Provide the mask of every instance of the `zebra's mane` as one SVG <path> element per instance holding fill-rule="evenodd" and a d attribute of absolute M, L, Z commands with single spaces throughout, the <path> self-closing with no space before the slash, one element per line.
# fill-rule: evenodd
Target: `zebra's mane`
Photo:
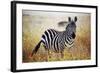
<path fill-rule="evenodd" d="M 62 22 L 58 22 L 58 26 L 61 26 L 68 25 L 68 22 L 66 21 L 60 21 Z"/>

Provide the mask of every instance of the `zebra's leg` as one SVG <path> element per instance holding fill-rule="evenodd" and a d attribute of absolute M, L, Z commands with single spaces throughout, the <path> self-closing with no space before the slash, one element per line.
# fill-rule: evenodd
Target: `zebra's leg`
<path fill-rule="evenodd" d="M 46 62 L 47 60 L 48 62 L 51 57 L 50 50 L 47 48 L 45 47 L 47 46 L 43 45 L 46 51 L 46 55 L 47 59 Z"/>
<path fill-rule="evenodd" d="M 48 51 L 45 45 L 45 43 L 43 46 L 46 52 L 45 55 L 46 53 L 46 61 L 48 61 Z"/>
<path fill-rule="evenodd" d="M 59 60 L 61 60 L 61 56 L 60 52 L 57 53 L 58 59 Z"/>
<path fill-rule="evenodd" d="M 59 52 L 61 53 L 61 58 L 64 58 L 64 51 Z"/>
<path fill-rule="evenodd" d="M 46 51 L 47 61 L 49 61 L 51 57 L 50 50 L 47 49 Z"/>
<path fill-rule="evenodd" d="M 46 50 L 46 61 L 48 62 L 49 61 L 48 54 L 48 50 Z"/>
<path fill-rule="evenodd" d="M 48 50 L 48 57 L 51 58 L 51 52 L 52 51 Z"/>
<path fill-rule="evenodd" d="M 50 50 L 48 50 L 48 62 L 50 60 L 51 56 Z"/>

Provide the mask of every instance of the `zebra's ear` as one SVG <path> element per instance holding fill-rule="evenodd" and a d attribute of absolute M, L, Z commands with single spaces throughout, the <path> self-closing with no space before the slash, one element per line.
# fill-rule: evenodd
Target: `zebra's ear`
<path fill-rule="evenodd" d="M 71 21 L 71 17 L 68 17 L 68 21 L 70 22 Z"/>
<path fill-rule="evenodd" d="M 76 23 L 77 19 L 77 18 L 76 15 L 74 20 Z"/>

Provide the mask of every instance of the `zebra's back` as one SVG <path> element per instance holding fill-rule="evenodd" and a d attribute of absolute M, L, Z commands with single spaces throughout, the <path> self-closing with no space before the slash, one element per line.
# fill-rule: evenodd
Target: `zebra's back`
<path fill-rule="evenodd" d="M 62 50 L 66 47 L 64 46 L 71 47 L 73 45 L 73 41 L 72 37 L 67 35 L 64 31 L 60 32 L 53 29 L 48 29 L 48 30 L 43 33 L 45 34 L 43 34 L 41 39 L 44 44 L 45 49 L 50 49 L 57 52 L 62 51 L 64 51 Z M 67 38 L 67 39 L 66 40 L 66 38 Z"/>
<path fill-rule="evenodd" d="M 41 39 L 43 42 L 46 49 L 51 49 L 57 52 L 58 51 L 64 48 L 63 44 L 64 46 L 64 42 L 59 42 L 61 41 L 63 37 L 62 36 L 62 32 L 57 31 L 53 29 L 48 29 L 47 32 L 46 30 L 42 36 L 42 39 Z"/>
<path fill-rule="evenodd" d="M 41 40 L 42 40 L 46 48 L 50 49 L 51 47 L 52 49 L 53 40 L 54 38 L 59 32 L 53 29 L 49 29 L 47 30 L 46 30 L 42 36 Z"/>

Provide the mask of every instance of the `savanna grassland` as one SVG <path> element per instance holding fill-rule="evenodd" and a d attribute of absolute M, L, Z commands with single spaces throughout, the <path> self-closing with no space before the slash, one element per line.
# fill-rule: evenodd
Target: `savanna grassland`
<path fill-rule="evenodd" d="M 67 60 L 65 61 L 70 60 L 86 60 L 91 59 L 91 27 L 90 14 L 86 13 L 65 13 L 49 12 L 33 11 L 28 11 L 23 10 L 23 15 L 22 13 L 23 17 L 22 15 L 23 24 L 22 22 L 23 25 L 22 30 L 23 28 L 22 36 L 22 40 L 23 44 L 22 51 L 22 56 L 23 54 L 22 60 L 24 63 L 31 62 L 36 62 L 53 61 L 62 61 Z M 74 46 L 69 49 L 66 47 L 63 53 L 64 55 L 64 57 L 63 58 L 59 57 L 62 55 L 60 53 L 56 53 L 52 51 L 51 50 L 49 55 L 48 55 L 44 48 L 42 44 L 41 45 L 37 53 L 31 57 L 30 58 L 30 53 L 31 55 L 32 51 L 36 45 L 37 45 L 41 38 L 41 36 L 45 30 L 49 29 L 51 28 L 56 30 L 61 31 L 65 30 L 65 28 L 67 25 L 67 24 L 61 27 L 58 26 L 58 22 L 63 21 L 68 21 L 68 18 L 69 16 L 73 18 L 75 17 L 73 16 L 77 16 L 77 20 L 76 25 L 77 25 L 76 32 L 76 36 L 74 44 Z"/>

